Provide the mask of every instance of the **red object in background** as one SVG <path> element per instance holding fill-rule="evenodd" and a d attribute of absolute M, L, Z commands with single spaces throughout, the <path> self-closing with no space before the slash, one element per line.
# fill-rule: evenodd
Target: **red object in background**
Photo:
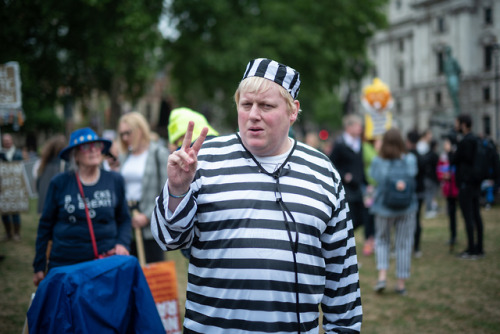
<path fill-rule="evenodd" d="M 328 139 L 329 135 L 328 131 L 326 130 L 321 130 L 319 133 L 319 138 L 324 141 Z"/>

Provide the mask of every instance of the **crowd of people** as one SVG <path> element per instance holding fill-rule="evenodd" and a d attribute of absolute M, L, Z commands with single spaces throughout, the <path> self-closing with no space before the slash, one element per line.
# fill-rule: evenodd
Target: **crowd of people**
<path fill-rule="evenodd" d="M 189 260 L 187 294 L 184 333 L 216 333 L 244 328 L 248 332 L 312 333 L 318 330 L 319 304 L 324 315 L 323 328 L 328 332 L 360 332 L 362 313 L 357 254 L 354 233 L 357 228 L 364 228 L 363 255 L 374 256 L 377 272 L 373 290 L 379 294 L 386 290 L 391 257 L 395 256 L 396 293 L 405 296 L 413 258 L 421 258 L 422 219 L 433 219 L 438 212 L 439 187 L 445 200 L 450 229 L 449 246 L 452 253 L 457 242 L 457 203 L 464 217 L 468 248 L 456 255 L 465 259 L 478 259 L 484 256 L 483 238 L 484 230 L 480 212 L 481 181 L 472 177 L 477 138 L 472 132 L 472 119 L 467 114 L 457 117 L 454 131 L 443 138 L 441 147 L 430 129 L 423 132 L 411 131 L 405 135 L 394 127 L 370 141 L 363 138 L 363 117 L 351 113 L 343 118 L 343 131 L 332 143 L 331 149 L 324 151 L 303 143 L 290 136 L 292 127 L 301 112 L 298 96 L 301 82 L 299 71 L 269 59 L 259 58 L 249 62 L 234 95 L 238 122 L 238 132 L 220 136 L 202 114 L 188 108 L 172 109 L 168 129 L 168 147 L 155 136 L 144 116 L 137 112 L 126 113 L 118 120 L 115 139 L 102 138 L 91 128 L 76 129 L 68 138 L 58 134 L 45 143 L 35 170 L 39 215 L 33 282 L 38 286 L 52 268 L 69 265 L 113 255 L 143 255 L 145 263 L 163 261 L 167 250 L 181 249 Z M 6 241 L 20 240 L 20 214 L 2 214 Z M 3 134 L 0 160 L 8 162 L 23 159 L 10 134 Z"/>

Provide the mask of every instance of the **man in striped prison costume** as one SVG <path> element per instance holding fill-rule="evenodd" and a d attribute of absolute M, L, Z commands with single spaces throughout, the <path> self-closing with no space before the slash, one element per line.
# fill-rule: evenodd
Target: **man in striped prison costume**
<path fill-rule="evenodd" d="M 239 133 L 218 137 L 205 142 L 206 128 L 191 147 L 193 123 L 189 124 L 183 146 L 169 156 L 167 181 L 157 200 L 152 219 L 151 229 L 159 245 L 166 251 L 191 246 L 191 256 L 189 266 L 184 333 L 318 333 L 320 304 L 324 315 L 323 327 L 327 333 L 356 333 L 360 331 L 362 316 L 357 259 L 351 219 L 343 188 L 339 175 L 325 155 L 314 149 L 288 137 L 288 132 L 299 112 L 300 103 L 296 99 L 300 84 L 299 73 L 289 67 L 268 59 L 255 59 L 249 63 L 235 95 L 238 113 Z"/>

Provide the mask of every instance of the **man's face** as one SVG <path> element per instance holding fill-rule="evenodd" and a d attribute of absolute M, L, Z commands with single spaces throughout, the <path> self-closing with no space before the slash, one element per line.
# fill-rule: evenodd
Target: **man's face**
<path fill-rule="evenodd" d="M 237 106 L 238 112 L 238 124 L 242 140 L 246 148 L 253 154 L 259 156 L 272 156 L 285 153 L 290 148 L 288 136 L 289 127 L 296 120 L 299 108 L 299 102 L 295 100 L 293 112 L 289 112 L 285 98 L 280 93 L 278 84 L 273 83 L 268 90 L 256 93 L 246 92 L 241 92 L 239 101 Z"/>
<path fill-rule="evenodd" d="M 2 137 L 2 147 L 4 147 L 6 149 L 10 149 L 12 147 L 13 143 L 12 137 L 9 135 L 7 134 Z"/>
<path fill-rule="evenodd" d="M 346 132 L 350 134 L 352 137 L 357 138 L 361 136 L 362 132 L 362 124 L 357 122 L 355 122 L 351 124 L 346 128 Z"/>

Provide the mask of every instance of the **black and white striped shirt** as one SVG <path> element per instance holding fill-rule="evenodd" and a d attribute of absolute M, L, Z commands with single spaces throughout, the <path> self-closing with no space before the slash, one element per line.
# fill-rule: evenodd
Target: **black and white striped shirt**
<path fill-rule="evenodd" d="M 276 179 L 262 172 L 234 134 L 206 141 L 198 154 L 198 168 L 189 193 L 173 213 L 168 211 L 168 188 L 166 184 L 157 200 L 151 223 L 152 233 L 164 251 L 192 246 L 189 266 L 184 333 L 297 333 L 296 290 L 298 285 L 301 333 L 318 333 L 319 303 L 324 314 L 323 326 L 327 333 L 346 332 L 360 332 L 362 314 L 355 242 L 344 191 L 338 174 L 326 156 L 304 144 L 298 143 L 279 178 L 279 187 L 283 202 L 291 213 L 296 223 L 280 207 L 276 199 Z M 298 280 L 296 285 L 293 246 L 298 228 L 299 239 L 296 257 Z M 286 232 L 288 223 L 291 233 Z"/>

